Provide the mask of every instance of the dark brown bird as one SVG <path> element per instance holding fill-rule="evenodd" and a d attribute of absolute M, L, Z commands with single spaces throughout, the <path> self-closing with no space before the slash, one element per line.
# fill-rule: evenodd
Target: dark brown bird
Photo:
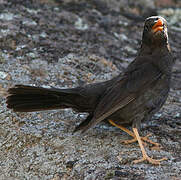
<path fill-rule="evenodd" d="M 153 164 L 158 164 L 167 158 L 165 158 L 158 160 L 152 159 L 147 155 L 143 145 L 144 141 L 157 145 L 157 143 L 152 142 L 147 137 L 140 137 L 138 132 L 141 122 L 145 120 L 149 120 L 162 106 L 166 100 L 169 92 L 170 86 L 171 72 L 173 61 L 168 42 L 167 23 L 165 19 L 159 16 L 154 16 L 146 19 L 142 39 L 141 47 L 135 59 L 127 68 L 125 72 L 120 74 L 111 80 L 99 83 L 85 85 L 80 87 L 68 89 L 57 89 L 53 88 L 49 89 L 46 88 L 18 85 L 8 90 L 9 95 L 7 98 L 7 107 L 19 112 L 28 112 L 54 109 L 71 108 L 78 112 L 85 112 L 89 113 L 88 117 L 74 130 L 76 131 L 81 130 L 83 133 L 101 121 L 108 120 L 113 125 L 123 130 L 134 138 L 126 143 L 138 141 L 140 147 L 143 155 L 142 159 L 133 161 L 137 163 L 145 160 Z M 132 124 L 133 132 L 121 126 L 125 124 Z"/>

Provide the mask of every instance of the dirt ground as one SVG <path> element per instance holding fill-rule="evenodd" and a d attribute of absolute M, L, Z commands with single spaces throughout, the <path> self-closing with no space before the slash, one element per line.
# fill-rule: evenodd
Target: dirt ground
<path fill-rule="evenodd" d="M 1 95 L 0 122 L 0 180 L 45 180 L 74 179 L 99 180 L 103 179 L 122 180 L 181 180 L 181 50 L 181 4 L 179 0 L 161 1 L 155 4 L 152 0 L 129 1 L 121 0 L 8 0 L 0 0 L 0 7 L 0 91 Z M 145 148 L 148 154 L 158 159 L 166 156 L 168 160 L 162 162 L 160 166 L 155 166 L 145 163 L 135 164 L 131 162 L 141 156 L 138 144 L 125 145 L 120 141 L 131 138 L 126 134 L 108 124 L 102 123 L 91 129 L 83 136 L 78 133 L 71 134 L 75 127 L 85 118 L 87 114 L 77 114 L 70 109 L 30 113 L 15 113 L 6 108 L 5 100 L 6 90 L 16 84 L 28 84 L 49 87 L 57 87 L 61 88 L 74 87 L 82 84 L 108 80 L 124 70 L 135 57 L 140 45 L 141 37 L 145 18 L 152 15 L 162 15 L 167 19 L 169 26 L 169 40 L 175 61 L 173 69 L 171 92 L 168 99 L 163 108 L 149 122 L 143 123 L 142 134 L 152 133 L 151 139 L 163 145 L 161 150 L 152 150 L 150 146 Z"/>

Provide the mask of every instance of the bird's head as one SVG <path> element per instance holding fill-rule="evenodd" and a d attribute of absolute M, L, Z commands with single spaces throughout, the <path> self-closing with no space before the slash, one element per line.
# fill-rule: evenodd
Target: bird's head
<path fill-rule="evenodd" d="M 145 46 L 153 47 L 164 46 L 168 44 L 167 24 L 166 20 L 163 17 L 159 16 L 153 16 L 148 18 L 145 20 L 144 31 L 143 29 L 142 45 L 147 45 Z"/>

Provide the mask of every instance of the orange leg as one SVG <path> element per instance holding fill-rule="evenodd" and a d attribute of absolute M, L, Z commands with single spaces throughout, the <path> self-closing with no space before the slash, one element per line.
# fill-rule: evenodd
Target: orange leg
<path fill-rule="evenodd" d="M 111 124 L 116 127 L 117 127 L 127 133 L 134 138 L 131 140 L 124 141 L 127 143 L 130 143 L 138 141 L 142 154 L 143 157 L 141 159 L 133 161 L 135 163 L 144 162 L 142 161 L 147 161 L 152 164 L 157 165 L 161 164 L 160 163 L 160 161 L 167 160 L 167 158 L 163 158 L 158 160 L 153 159 L 148 156 L 145 150 L 143 144 L 145 143 L 142 141 L 145 141 L 149 143 L 156 145 L 154 146 L 159 146 L 159 144 L 151 141 L 151 140 L 148 139 L 148 135 L 144 137 L 140 137 L 138 132 L 137 128 L 133 128 L 133 132 L 132 132 L 124 127 L 120 125 L 115 124 L 112 120 L 109 120 L 110 124 Z"/>
<path fill-rule="evenodd" d="M 124 140 L 123 142 L 126 144 L 137 142 L 137 139 L 134 133 L 124 127 L 120 125 L 118 125 L 111 120 L 109 120 L 109 123 L 118 128 L 122 130 L 134 138 L 130 140 Z M 152 141 L 149 139 L 147 138 L 152 134 L 149 134 L 144 137 L 139 137 L 142 139 L 140 140 L 146 141 L 144 142 L 142 142 L 145 146 L 146 144 L 145 142 L 148 142 L 149 143 L 154 145 L 155 146 L 155 150 L 156 149 L 160 146 L 159 143 L 156 143 Z"/>
<path fill-rule="evenodd" d="M 142 154 L 143 157 L 141 159 L 133 161 L 135 163 L 144 162 L 142 161 L 147 161 L 152 164 L 157 165 L 159 165 L 161 161 L 166 160 L 168 159 L 166 158 L 164 158 L 157 160 L 150 158 L 147 154 L 142 143 L 141 137 L 139 135 L 137 128 L 133 128 L 133 131 L 139 144 Z"/>

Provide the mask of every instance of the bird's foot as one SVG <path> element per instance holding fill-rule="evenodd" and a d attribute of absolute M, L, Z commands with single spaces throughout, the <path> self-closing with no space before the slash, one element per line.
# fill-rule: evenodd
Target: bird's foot
<path fill-rule="evenodd" d="M 135 160 L 132 162 L 136 164 L 136 163 L 140 163 L 141 162 L 146 161 L 154 165 L 159 165 L 161 161 L 167 160 L 167 158 L 158 159 L 158 160 L 151 158 L 146 154 L 144 155 L 143 156 L 141 159 Z"/>
<path fill-rule="evenodd" d="M 156 150 L 160 149 L 161 145 L 158 143 L 154 142 L 147 137 L 151 136 L 151 134 L 149 134 L 143 137 L 140 137 L 144 146 L 146 146 L 148 142 L 149 143 L 153 145 L 155 146 L 151 148 L 155 150 Z M 135 136 L 133 139 L 129 140 L 124 140 L 122 141 L 123 143 L 128 144 L 132 143 L 137 142 L 137 138 Z"/>
<path fill-rule="evenodd" d="M 146 161 L 150 163 L 155 165 L 159 165 L 161 161 L 166 160 L 168 159 L 166 158 L 164 158 L 157 160 L 154 159 L 149 157 L 146 152 L 143 145 L 141 138 L 139 135 L 137 128 L 133 128 L 133 133 L 134 131 L 135 137 L 136 137 L 140 147 L 142 154 L 142 158 L 138 160 L 133 161 L 134 163 L 138 163 L 141 162 Z M 146 136 L 146 140 L 147 138 L 149 136 Z"/>

